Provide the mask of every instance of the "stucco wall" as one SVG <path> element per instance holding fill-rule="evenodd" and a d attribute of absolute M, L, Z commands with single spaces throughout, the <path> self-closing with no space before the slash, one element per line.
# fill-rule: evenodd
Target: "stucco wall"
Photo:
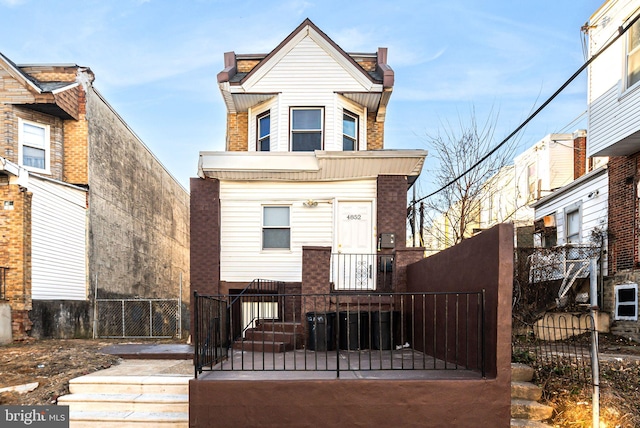
<path fill-rule="evenodd" d="M 179 293 L 179 278 L 182 273 L 182 298 L 186 303 L 189 299 L 189 196 L 186 190 L 178 184 L 140 140 L 136 137 L 98 94 L 90 88 L 87 94 L 87 114 L 89 125 L 89 249 L 90 294 L 93 294 L 96 280 L 98 285 L 98 297 L 106 297 L 110 295 L 173 298 L 177 298 Z"/>

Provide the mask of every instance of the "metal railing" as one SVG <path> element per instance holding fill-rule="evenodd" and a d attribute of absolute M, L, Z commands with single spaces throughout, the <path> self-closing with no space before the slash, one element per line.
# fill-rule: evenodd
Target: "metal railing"
<path fill-rule="evenodd" d="M 245 311 L 241 311 L 241 306 L 240 299 L 248 300 L 252 297 L 245 297 L 257 294 L 261 294 L 274 296 L 284 294 L 284 282 L 265 279 L 254 279 L 251 283 L 246 286 L 240 293 L 230 296 L 230 302 L 228 306 L 231 308 L 230 313 L 231 317 L 229 323 L 230 331 L 234 339 L 240 337 L 244 332 L 248 328 L 254 323 L 254 319 L 247 319 L 246 315 L 242 316 Z"/>
<path fill-rule="evenodd" d="M 331 275 L 332 291 L 370 291 L 387 292 L 391 291 L 391 287 L 392 273 L 394 269 L 394 256 L 389 254 L 357 254 L 331 253 Z"/>
<path fill-rule="evenodd" d="M 227 352 L 230 342 L 227 327 L 229 323 L 228 318 L 229 311 L 227 310 L 228 299 L 222 299 L 217 297 L 200 295 L 194 290 L 194 331 L 191 333 L 194 340 L 194 356 L 195 376 L 202 372 L 205 367 L 212 367 L 217 363 L 227 356 Z"/>
<path fill-rule="evenodd" d="M 485 294 L 480 292 L 369 293 L 343 293 L 308 295 L 298 294 L 279 295 L 267 294 L 249 294 L 241 296 L 202 296 L 195 294 L 195 332 L 196 376 L 203 371 L 332 371 L 339 377 L 341 371 L 416 370 L 470 370 L 485 376 Z M 252 324 L 236 341 L 222 331 L 225 321 L 229 323 L 229 332 L 234 331 L 233 319 L 252 319 Z M 237 305 L 231 305 L 225 317 L 218 305 L 236 298 Z M 214 358 L 199 358 L 210 354 L 212 349 L 219 351 Z M 234 314 L 235 307 L 245 312 L 239 317 Z"/>
<path fill-rule="evenodd" d="M 6 298 L 6 273 L 9 268 L 7 267 L 0 266 L 0 300 L 5 300 Z"/>

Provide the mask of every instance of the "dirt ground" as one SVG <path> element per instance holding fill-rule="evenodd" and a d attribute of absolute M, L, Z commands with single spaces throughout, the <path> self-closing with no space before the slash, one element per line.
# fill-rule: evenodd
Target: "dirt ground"
<path fill-rule="evenodd" d="M 42 405 L 55 403 L 58 397 L 69 393 L 68 384 L 70 379 L 110 367 L 120 361 L 119 357 L 100 353 L 100 349 L 110 345 L 123 342 L 73 339 L 75 340 L 33 340 L 0 346 L 0 388 L 38 382 L 38 387 L 33 391 L 24 393 L 8 392 L 0 392 L 0 405 Z"/>
<path fill-rule="evenodd" d="M 0 405 L 42 405 L 55 403 L 58 397 L 69 393 L 68 386 L 69 380 L 119 363 L 119 357 L 101 353 L 100 349 L 113 344 L 131 342 L 100 340 L 51 340 L 29 341 L 0 346 L 0 388 L 38 382 L 38 386 L 35 390 L 25 393 L 8 392 L 0 393 Z M 601 397 L 600 402 L 602 418 L 609 428 L 618 427 L 623 428 L 640 427 L 640 344 L 609 335 L 600 335 L 601 365 Z M 592 388 L 573 381 L 565 380 L 549 372 L 538 372 L 536 381 L 544 390 L 543 401 L 555 408 L 552 424 L 556 427 L 591 427 L 591 406 Z"/>

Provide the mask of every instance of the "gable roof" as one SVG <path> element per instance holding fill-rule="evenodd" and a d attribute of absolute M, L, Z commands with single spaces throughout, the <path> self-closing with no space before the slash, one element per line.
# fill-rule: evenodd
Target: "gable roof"
<path fill-rule="evenodd" d="M 16 64 L 0 52 L 0 69 L 4 69 L 12 78 L 25 88 L 25 97 L 18 97 L 11 103 L 65 119 L 78 119 L 77 93 L 69 92 L 70 96 L 60 95 L 63 93 L 77 88 L 81 84 L 77 81 L 41 81 L 23 70 L 24 67 L 35 68 L 41 68 L 62 67 L 76 69 L 76 70 L 81 68 L 74 64 L 56 65 L 40 65 L 20 66 Z"/>
<path fill-rule="evenodd" d="M 373 111 L 378 111 L 384 118 L 384 111 L 394 83 L 394 72 L 387 64 L 387 48 L 380 48 L 374 53 L 347 53 L 314 24 L 308 17 L 274 49 L 268 54 L 254 54 L 236 55 L 234 51 L 225 53 L 225 68 L 216 76 L 229 113 L 233 113 L 246 110 L 250 107 L 276 96 L 275 92 L 265 93 L 254 89 L 254 85 L 271 70 L 293 49 L 305 38 L 309 37 L 352 77 L 363 89 L 359 91 L 335 91 Z M 239 61 L 253 64 L 243 69 L 239 69 Z M 366 62 L 374 65 L 367 70 L 360 64 Z"/>

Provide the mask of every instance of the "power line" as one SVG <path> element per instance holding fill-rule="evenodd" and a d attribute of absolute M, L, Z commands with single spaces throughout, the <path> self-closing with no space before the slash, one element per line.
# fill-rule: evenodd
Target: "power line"
<path fill-rule="evenodd" d="M 435 191 L 425 196 L 411 202 L 409 206 L 415 206 L 415 204 L 433 196 L 447 188 L 465 176 L 489 158 L 494 153 L 520 131 L 549 104 L 574 80 L 596 59 L 623 35 L 640 19 L 640 13 L 632 19 L 626 27 L 620 26 L 617 35 L 587 61 L 566 81 L 537 109 L 523 122 L 512 132 L 496 146 L 484 156 L 465 171 Z"/>

